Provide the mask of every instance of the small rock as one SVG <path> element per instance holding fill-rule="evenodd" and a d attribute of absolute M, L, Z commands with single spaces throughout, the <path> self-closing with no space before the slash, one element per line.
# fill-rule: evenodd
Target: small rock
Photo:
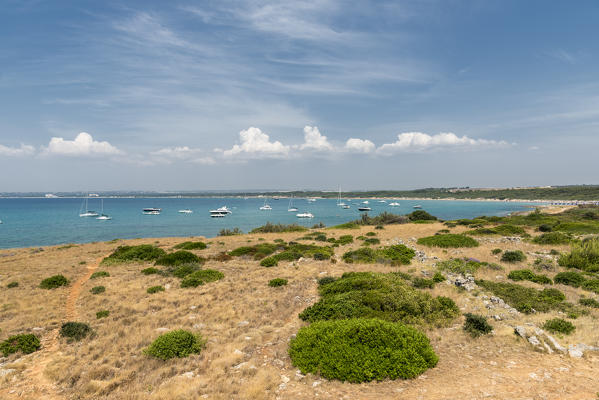
<path fill-rule="evenodd" d="M 161 328 L 156 328 L 155 331 L 158 332 L 168 332 L 169 330 L 170 329 L 163 327 L 159 327 Z"/>
<path fill-rule="evenodd" d="M 194 372 L 192 371 L 188 371 L 190 372 L 186 372 L 181 375 L 183 377 L 190 379 L 194 377 Z"/>
<path fill-rule="evenodd" d="M 235 349 L 233 353 L 236 355 L 243 355 L 244 353 L 238 349 Z"/>
<path fill-rule="evenodd" d="M 171 287 L 171 285 L 169 284 L 165 284 L 165 290 L 169 290 Z"/>
<path fill-rule="evenodd" d="M 284 383 L 288 383 L 290 380 L 290 378 L 284 375 L 281 375 L 281 381 Z"/>
<path fill-rule="evenodd" d="M 6 376 L 7 375 L 16 371 L 16 369 L 0 369 L 0 377 Z"/>
<path fill-rule="evenodd" d="M 520 337 L 525 338 L 526 338 L 526 329 L 524 327 L 520 326 L 516 326 L 515 329 L 515 333 L 519 335 Z"/>
<path fill-rule="evenodd" d="M 312 387 L 316 387 L 321 384 L 321 381 L 315 381 L 312 383 Z"/>
<path fill-rule="evenodd" d="M 528 339 L 528 340 L 532 345 L 537 346 L 541 344 L 541 343 L 537 337 L 535 336 L 530 336 Z"/>
<path fill-rule="evenodd" d="M 573 358 L 579 358 L 583 357 L 583 353 L 581 350 L 573 349 L 568 349 L 568 354 Z"/>
<path fill-rule="evenodd" d="M 238 323 L 239 328 L 240 327 L 246 326 L 249 325 L 249 321 L 245 320 Z"/>

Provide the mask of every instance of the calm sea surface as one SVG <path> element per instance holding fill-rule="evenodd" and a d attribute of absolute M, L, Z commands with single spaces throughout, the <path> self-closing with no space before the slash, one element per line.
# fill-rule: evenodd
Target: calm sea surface
<path fill-rule="evenodd" d="M 309 202 L 305 199 L 294 199 L 294 205 L 302 212 L 310 212 L 316 216 L 312 219 L 298 219 L 295 212 L 287 212 L 289 199 L 269 200 L 272 211 L 259 211 L 265 200 L 257 198 L 143 198 L 104 198 L 104 212 L 114 219 L 107 221 L 79 217 L 83 199 L 71 198 L 30 198 L 0 199 L 0 248 L 26 247 L 111 240 L 117 238 L 163 237 L 172 236 L 198 236 L 215 237 L 221 229 L 239 227 L 244 233 L 269 221 L 275 223 L 296 223 L 310 227 L 320 221 L 329 226 L 360 218 L 357 210 L 358 200 L 344 201 L 351 205 L 351 209 L 342 209 L 336 205 L 337 199 L 319 199 L 315 202 Z M 369 200 L 372 215 L 387 211 L 399 214 L 412 213 L 414 205 L 419 204 L 428 212 L 442 219 L 470 218 L 482 215 L 504 215 L 511 212 L 524 210 L 532 203 L 417 200 L 400 200 L 400 207 L 391 207 L 386 203 L 380 203 L 376 200 Z M 225 205 L 234 212 L 224 218 L 211 218 L 208 211 Z M 163 208 L 161 215 L 144 215 L 141 210 L 147 207 Z M 90 209 L 100 212 L 100 199 L 94 198 L 88 200 Z M 186 208 L 193 210 L 193 214 L 182 214 L 177 211 Z"/>

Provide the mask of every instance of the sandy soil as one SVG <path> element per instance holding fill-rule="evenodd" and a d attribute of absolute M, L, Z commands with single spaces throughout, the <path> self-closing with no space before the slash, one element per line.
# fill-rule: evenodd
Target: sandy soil
<path fill-rule="evenodd" d="M 473 340 L 461 330 L 462 319 L 457 319 L 451 327 L 426 330 L 441 361 L 437 366 L 414 380 L 356 384 L 328 381 L 317 376 L 300 374 L 287 355 L 288 341 L 304 323 L 296 315 L 318 299 L 316 279 L 323 276 L 337 276 L 351 270 L 394 271 L 398 268 L 380 265 L 352 265 L 309 260 L 268 268 L 260 267 L 257 261 L 235 258 L 226 262 L 211 260 L 205 266 L 225 273 L 225 279 L 193 289 L 181 289 L 177 278 L 140 274 L 149 264 L 98 266 L 99 261 L 119 245 L 149 243 L 167 249 L 190 238 L 166 238 L 111 242 L 0 251 L 0 340 L 15 333 L 32 332 L 42 337 L 43 350 L 24 356 L 17 354 L 0 360 L 0 371 L 14 370 L 0 377 L 0 399 L 314 399 L 596 399 L 599 388 L 596 373 L 599 367 L 599 353 L 589 352 L 581 359 L 539 353 L 513 334 L 513 326 L 529 323 L 539 324 L 558 313 L 524 315 L 493 322 L 494 334 Z M 398 269 L 416 274 L 434 271 L 435 256 L 441 259 L 464 256 L 491 262 L 500 262 L 489 250 L 497 247 L 523 250 L 532 264 L 535 252 L 547 253 L 551 247 L 501 241 L 499 237 L 482 238 L 480 248 L 452 250 L 430 249 L 416 245 L 413 239 L 432 234 L 446 227 L 436 223 L 390 226 L 377 233 L 383 245 L 402 242 L 426 252 L 428 259 Z M 161 332 L 178 328 L 200 332 L 208 342 L 201 354 L 165 362 L 148 358 L 142 352 Z M 281 238 L 287 241 L 299 238 L 301 233 L 261 234 L 209 239 L 209 248 L 194 253 L 207 257 L 244 245 Z M 475 312 L 490 316 L 496 313 L 485 308 L 479 292 L 463 292 L 444 282 L 433 289 L 431 294 L 451 297 L 464 312 Z M 575 319 L 576 332 L 569 337 L 558 338 L 562 344 L 577 343 L 598 345 L 597 312 Z M 68 320 L 88 322 L 94 330 L 94 336 L 77 343 L 68 343 L 57 335 L 60 324 Z M 67 287 L 46 291 L 38 288 L 41 279 L 62 272 L 72 283 Z M 479 278 L 504 280 L 509 271 L 524 265 L 504 265 L 505 271 L 480 271 Z M 365 227 L 360 230 L 339 231 L 325 230 L 328 236 L 360 235 L 373 229 Z M 578 289 L 556 285 L 574 303 L 583 292 Z M 288 287 L 269 288 L 266 282 L 276 277 L 289 279 Z M 146 288 L 159 284 L 167 287 L 167 291 L 152 295 L 146 293 Z M 109 271 L 110 277 L 88 280 L 95 270 Z M 104 285 L 107 292 L 94 296 L 88 291 L 95 285 Z M 347 250 L 359 247 L 359 242 L 336 249 L 337 259 Z M 108 318 L 96 319 L 95 313 L 102 309 L 111 310 Z M 6 289 L 6 283 L 18 280 L 19 288 Z M 541 287 L 532 283 L 522 283 L 534 287 Z"/>

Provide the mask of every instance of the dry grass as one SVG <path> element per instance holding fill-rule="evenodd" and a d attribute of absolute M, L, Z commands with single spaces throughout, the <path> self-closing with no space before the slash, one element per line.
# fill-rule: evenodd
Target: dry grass
<path fill-rule="evenodd" d="M 427 253 L 428 261 L 398 268 L 381 265 L 346 264 L 340 261 L 343 252 L 360 247 L 358 242 L 336 249 L 337 264 L 326 261 L 281 262 L 277 267 L 263 268 L 254 260 L 238 258 L 225 262 L 209 260 L 204 267 L 218 270 L 226 274 L 224 279 L 194 288 L 182 289 L 178 278 L 140 274 L 149 264 L 134 263 L 101 267 L 111 276 L 84 283 L 76 304 L 77 321 L 88 322 L 96 335 L 72 345 L 61 339 L 55 351 L 25 356 L 13 355 L 5 361 L 18 365 L 15 372 L 0 379 L 0 398 L 36 398 L 36 382 L 28 380 L 27 369 L 44 357 L 49 357 L 43 375 L 59 388 L 46 398 L 175 399 L 263 399 L 284 398 L 293 399 L 332 398 L 375 399 L 399 397 L 436 399 L 459 398 L 594 398 L 599 386 L 595 378 L 598 359 L 591 354 L 580 360 L 536 353 L 513 335 L 513 325 L 532 322 L 538 325 L 557 314 L 521 315 L 516 319 L 493 322 L 495 334 L 473 341 L 461 331 L 461 319 L 449 328 L 432 329 L 427 332 L 440 358 L 439 365 L 418 379 L 357 385 L 323 381 L 315 376 L 298 376 L 287 354 L 288 340 L 303 324 L 296 315 L 318 299 L 316 279 L 323 276 L 338 276 L 345 272 L 363 270 L 383 272 L 396 271 L 434 271 L 433 255 L 443 260 L 452 257 L 471 257 L 484 261 L 499 263 L 499 257 L 490 254 L 492 248 L 519 249 L 529 254 L 527 263 L 535 261 L 530 254 L 549 248 L 527 243 L 493 243 L 497 238 L 482 238 L 480 248 L 446 250 L 419 246 L 411 239 L 433 234 L 445 226 L 435 223 L 391 226 L 377 232 L 382 245 L 404 242 Z M 71 287 L 45 291 L 37 287 L 43 278 L 60 273 L 73 281 L 84 275 L 89 265 L 121 244 L 155 243 L 154 238 L 106 243 L 94 243 L 67 248 L 47 247 L 41 252 L 24 249 L 0 251 L 0 285 L 17 280 L 20 287 L 0 292 L 0 337 L 35 330 L 46 339 L 64 320 L 65 302 Z M 166 361 L 148 358 L 141 353 L 162 331 L 180 328 L 200 332 L 207 340 L 206 347 L 200 355 Z M 193 252 L 206 258 L 264 238 L 268 243 L 280 237 L 286 241 L 302 237 L 302 232 L 222 237 L 205 240 L 210 248 Z M 479 293 L 466 293 L 444 283 L 432 288 L 432 294 L 452 297 L 463 311 L 488 314 Z M 573 320 L 578 330 L 562 342 L 596 344 L 599 340 L 599 333 L 593 327 L 598 312 Z M 505 281 L 508 271 L 525 266 L 502 264 L 506 271 L 480 270 L 477 277 Z M 355 237 L 371 231 L 373 227 L 363 227 L 358 230 L 326 231 L 327 236 L 349 234 Z M 166 250 L 190 238 L 161 238 L 157 244 Z M 583 290 L 558 285 L 571 302 L 576 302 Z M 274 278 L 288 278 L 289 284 L 283 288 L 270 288 L 267 283 Z M 166 291 L 151 295 L 146 293 L 147 287 L 165 285 Z M 88 290 L 99 283 L 107 288 L 103 294 L 93 295 Z M 109 309 L 109 318 L 96 319 L 95 312 Z M 456 227 L 451 232 L 461 232 L 468 228 Z"/>

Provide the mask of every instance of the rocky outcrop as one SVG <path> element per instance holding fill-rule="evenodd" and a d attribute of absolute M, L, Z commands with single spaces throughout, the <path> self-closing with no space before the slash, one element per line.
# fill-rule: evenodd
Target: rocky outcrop
<path fill-rule="evenodd" d="M 553 353 L 566 354 L 573 358 L 579 358 L 583 357 L 584 353 L 590 351 L 599 351 L 599 347 L 595 346 L 591 346 L 584 344 L 569 345 L 567 348 L 559 344 L 559 342 L 548 333 L 545 331 L 531 324 L 526 326 L 516 326 L 514 329 L 515 334 L 523 338 L 537 351 L 551 354 Z"/>

